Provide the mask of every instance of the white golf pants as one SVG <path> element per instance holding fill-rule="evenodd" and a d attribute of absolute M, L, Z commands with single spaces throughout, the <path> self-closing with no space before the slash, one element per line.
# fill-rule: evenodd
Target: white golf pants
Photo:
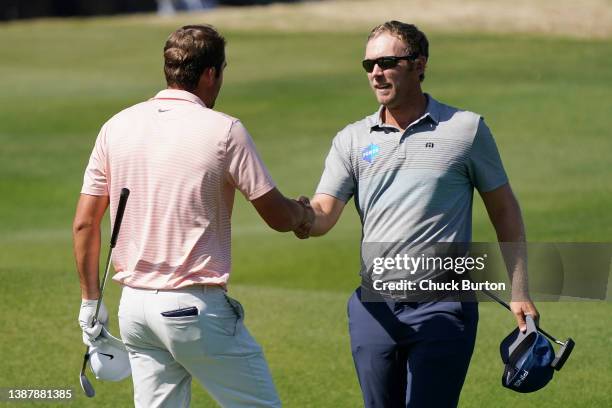
<path fill-rule="evenodd" d="M 243 323 L 244 313 L 240 303 L 228 297 L 222 288 L 214 286 L 200 286 L 177 290 L 159 290 L 136 289 L 124 286 L 119 309 L 119 319 L 121 336 L 129 352 L 134 388 L 134 403 L 137 408 L 170 407 L 188 407 L 191 399 L 191 381 L 194 376 L 222 407 L 281 407 L 280 402 L 261 348 L 250 334 Z"/>

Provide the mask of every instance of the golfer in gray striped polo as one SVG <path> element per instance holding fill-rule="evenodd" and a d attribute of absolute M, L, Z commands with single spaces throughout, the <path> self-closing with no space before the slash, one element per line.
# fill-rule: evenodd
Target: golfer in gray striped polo
<path fill-rule="evenodd" d="M 481 196 L 500 242 L 525 242 L 525 234 L 519 205 L 512 191 L 491 132 L 480 115 L 443 104 L 421 90 L 429 55 L 427 37 L 413 25 L 392 20 L 373 29 L 368 37 L 363 66 L 380 107 L 375 113 L 346 127 L 334 138 L 321 179 L 311 203 L 316 215 L 312 229 L 300 229 L 295 234 L 301 238 L 323 235 L 335 225 L 346 203 L 353 198 L 362 223 L 362 253 L 372 243 L 464 243 L 471 242 L 473 191 L 477 190 Z M 456 301 L 408 302 L 388 300 L 384 302 L 366 302 L 358 288 L 349 300 L 348 309 L 352 353 L 366 407 L 453 407 L 457 405 L 474 346 L 478 317 L 477 303 Z M 525 315 L 538 313 L 526 290 L 526 261 L 524 252 L 517 251 L 510 268 L 513 292 L 512 310 L 521 329 L 525 329 Z"/>

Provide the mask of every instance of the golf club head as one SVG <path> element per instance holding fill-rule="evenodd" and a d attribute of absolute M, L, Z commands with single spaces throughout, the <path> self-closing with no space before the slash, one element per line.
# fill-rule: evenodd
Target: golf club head
<path fill-rule="evenodd" d="M 568 338 L 563 346 L 559 350 L 556 355 L 551 365 L 558 372 L 563 366 L 569 357 L 573 349 L 574 349 L 575 343 L 571 338 Z"/>
<path fill-rule="evenodd" d="M 80 384 L 85 394 L 88 398 L 91 398 L 95 396 L 95 390 L 90 382 L 87 378 L 84 373 L 80 373 Z"/>

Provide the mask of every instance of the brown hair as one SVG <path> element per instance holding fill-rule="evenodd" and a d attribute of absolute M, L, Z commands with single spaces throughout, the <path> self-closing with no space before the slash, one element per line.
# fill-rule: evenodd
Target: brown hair
<path fill-rule="evenodd" d="M 168 86 L 173 86 L 189 91 L 196 89 L 200 78 L 205 69 L 212 67 L 216 68 L 216 75 L 219 76 L 225 60 L 225 40 L 211 25 L 187 25 L 173 32 L 166 41 L 164 49 L 164 72 Z"/>
<path fill-rule="evenodd" d="M 415 26 L 415 25 L 392 20 L 377 26 L 371 30 L 367 40 L 368 41 L 382 33 L 387 33 L 403 41 L 407 47 L 409 52 L 418 54 L 418 56 L 424 56 L 426 61 L 429 56 L 429 44 L 426 35 Z M 424 81 L 424 73 L 420 77 L 420 81 Z"/>

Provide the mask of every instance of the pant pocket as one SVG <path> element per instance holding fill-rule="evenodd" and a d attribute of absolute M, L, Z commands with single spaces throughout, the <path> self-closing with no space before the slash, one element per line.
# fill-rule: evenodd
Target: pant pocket
<path fill-rule="evenodd" d="M 233 311 L 238 321 L 244 321 L 245 315 L 244 309 L 241 303 L 237 300 L 226 295 L 225 296 L 226 300 Z"/>
<path fill-rule="evenodd" d="M 236 335 L 239 325 L 243 318 L 244 314 L 243 309 L 239 302 L 223 294 L 223 297 L 213 302 L 209 302 L 202 316 L 203 323 L 207 328 L 207 337 L 211 338 L 224 337 L 232 337 Z"/>
<path fill-rule="evenodd" d="M 234 316 L 221 316 L 213 314 L 207 314 L 202 317 L 206 320 L 205 325 L 207 327 L 206 336 L 212 338 L 222 336 L 231 337 L 235 336 L 237 329 L 238 319 Z"/>

